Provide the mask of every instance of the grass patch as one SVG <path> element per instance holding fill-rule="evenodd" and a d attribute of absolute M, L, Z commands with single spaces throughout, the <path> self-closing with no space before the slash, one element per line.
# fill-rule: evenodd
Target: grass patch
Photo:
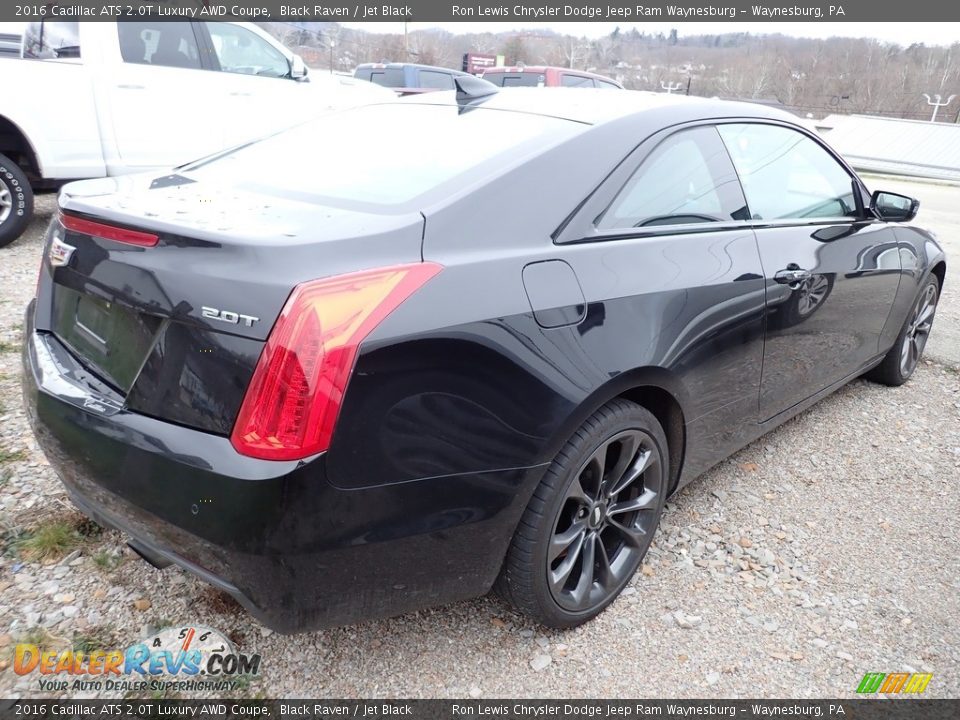
<path fill-rule="evenodd" d="M 111 572 L 119 566 L 122 561 L 122 557 L 109 550 L 102 549 L 93 554 L 92 560 L 97 568 L 104 572 Z"/>
<path fill-rule="evenodd" d="M 26 534 L 18 543 L 18 548 L 22 557 L 27 560 L 40 562 L 48 560 L 58 559 L 80 545 L 82 538 L 73 523 L 62 520 L 51 520 L 37 526 Z"/>
<path fill-rule="evenodd" d="M 115 644 L 115 637 L 112 629 L 104 626 L 93 626 L 77 632 L 73 633 L 72 646 L 73 650 L 77 652 L 90 653 L 97 650 L 102 650 L 110 648 Z"/>
<path fill-rule="evenodd" d="M 3 340 L 0 340 L 0 353 L 12 353 L 19 352 L 21 347 L 20 342 L 11 342 Z"/>
<path fill-rule="evenodd" d="M 35 645 L 42 650 L 47 650 L 58 649 L 63 644 L 62 639 L 55 636 L 48 630 L 40 626 L 35 626 L 27 629 L 19 636 L 18 641 L 20 643 Z"/>
<path fill-rule="evenodd" d="M 23 449 L 13 450 L 12 451 L 4 448 L 0 448 L 0 465 L 8 463 L 23 461 L 27 459 L 28 455 L 27 451 Z"/>

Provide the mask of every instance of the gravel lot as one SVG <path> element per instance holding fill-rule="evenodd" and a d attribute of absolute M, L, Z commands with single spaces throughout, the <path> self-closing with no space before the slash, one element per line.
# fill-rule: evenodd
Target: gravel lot
<path fill-rule="evenodd" d="M 123 648 L 161 625 L 199 622 L 225 631 L 244 652 L 262 653 L 262 675 L 234 694 L 291 697 L 470 697 L 850 696 L 864 672 L 921 671 L 935 673 L 926 695 L 960 697 L 960 379 L 960 282 L 949 276 L 926 360 L 908 385 L 893 390 L 858 380 L 704 475 L 670 502 L 651 554 L 627 593 L 596 621 L 571 632 L 548 632 L 529 624 L 492 597 L 388 620 L 293 637 L 272 635 L 227 600 L 175 568 L 158 572 L 136 558 L 114 532 L 91 536 L 66 558 L 48 564 L 20 559 L 14 540 L 42 520 L 74 517 L 59 484 L 35 445 L 21 409 L 18 354 L 23 310 L 34 290 L 41 235 L 54 205 L 51 196 L 39 200 L 40 214 L 27 236 L 0 252 L 0 515 L 7 547 L 0 564 L 0 696 L 40 696 L 35 677 L 18 678 L 9 666 L 11 647 L 20 638 L 45 634 L 49 642 L 68 642 L 80 633 Z M 921 219 L 936 229 L 955 260 L 960 257 L 960 186 L 884 181 L 882 186 L 921 198 Z"/>

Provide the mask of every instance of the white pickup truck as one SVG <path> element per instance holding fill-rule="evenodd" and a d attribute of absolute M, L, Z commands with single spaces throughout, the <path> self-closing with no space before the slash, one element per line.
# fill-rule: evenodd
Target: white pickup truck
<path fill-rule="evenodd" d="M 21 57 L 2 60 L 3 88 L 0 97 L 0 248 L 21 235 L 32 215 L 33 191 L 54 190 L 67 181 L 172 167 L 302 121 L 329 110 L 395 98 L 389 90 L 358 80 L 318 72 L 308 76 L 303 60 L 254 24 L 238 22 L 179 22 L 175 21 L 65 22 L 53 19 L 24 25 Z"/>

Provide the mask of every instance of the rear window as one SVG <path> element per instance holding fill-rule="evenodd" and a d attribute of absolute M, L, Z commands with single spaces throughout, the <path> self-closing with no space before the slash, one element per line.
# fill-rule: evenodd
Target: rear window
<path fill-rule="evenodd" d="M 383 69 L 375 69 L 370 72 L 369 80 L 374 83 L 389 88 L 401 88 L 405 87 L 405 83 L 404 70 L 397 68 L 385 68 Z"/>
<path fill-rule="evenodd" d="M 545 74 L 529 72 L 531 73 L 484 73 L 482 78 L 496 85 L 502 87 L 514 87 L 518 86 L 535 87 L 542 87 L 545 83 Z"/>
<path fill-rule="evenodd" d="M 29 23 L 26 28 L 23 37 L 23 57 L 38 59 L 55 59 L 80 58 L 79 22 L 44 21 Z"/>
<path fill-rule="evenodd" d="M 400 103 L 368 106 L 325 116 L 213 159 L 183 168 L 182 173 L 197 180 L 234 185 L 249 191 L 320 204 L 338 200 L 360 207 L 400 205 L 433 191 L 451 192 L 451 183 L 465 184 L 487 177 L 582 131 L 584 126 L 555 118 L 508 112 L 478 110 L 461 114 L 457 106 Z"/>

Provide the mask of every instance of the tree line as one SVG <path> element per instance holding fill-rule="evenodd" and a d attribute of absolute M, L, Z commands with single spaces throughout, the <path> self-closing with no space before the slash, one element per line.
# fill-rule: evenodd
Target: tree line
<path fill-rule="evenodd" d="M 959 97 L 938 113 L 939 121 L 956 122 L 960 114 L 960 41 L 948 47 L 916 43 L 905 46 L 879 40 L 839 37 L 816 39 L 738 32 L 681 36 L 675 29 L 666 34 L 616 29 L 610 35 L 592 40 L 551 31 L 455 34 L 439 29 L 414 30 L 408 33 L 380 34 L 345 28 L 335 23 L 265 23 L 268 29 L 291 47 L 319 51 L 315 62 L 326 68 L 331 56 L 337 71 L 350 71 L 361 62 L 415 62 L 459 69 L 464 52 L 477 52 L 503 55 L 507 64 L 553 65 L 587 70 L 612 77 L 629 89 L 661 91 L 665 86 L 700 96 L 761 100 L 782 105 L 801 114 L 860 113 L 929 120 L 932 109 L 922 94 Z"/>

